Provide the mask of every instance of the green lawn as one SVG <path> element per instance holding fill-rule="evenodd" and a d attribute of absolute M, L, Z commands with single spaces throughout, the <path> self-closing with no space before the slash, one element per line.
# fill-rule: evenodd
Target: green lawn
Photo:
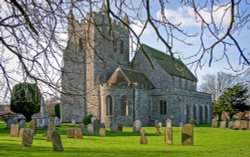
<path fill-rule="evenodd" d="M 148 143 L 147 145 L 140 145 L 139 142 L 140 135 L 135 133 L 131 133 L 132 128 L 124 128 L 123 133 L 108 133 L 106 137 L 100 137 L 95 134 L 95 136 L 87 136 L 85 135 L 83 140 L 77 139 L 69 139 L 66 135 L 66 129 L 70 125 L 63 125 L 58 128 L 61 135 L 64 149 L 64 152 L 54 152 L 52 149 L 52 143 L 47 142 L 45 138 L 41 135 L 45 131 L 39 131 L 34 138 L 34 141 L 32 147 L 26 148 L 21 146 L 21 138 L 10 137 L 8 130 L 4 129 L 5 125 L 3 122 L 0 122 L 0 157 L 6 157 L 4 156 L 13 157 L 48 157 L 52 156 L 57 157 L 99 157 L 136 157 L 140 156 L 145 157 L 158 157 L 162 156 L 171 157 L 235 157 L 250 157 L 250 130 L 234 130 L 205 127 L 205 126 L 196 127 L 194 130 L 194 146 L 181 146 L 181 127 L 174 127 L 174 145 L 168 145 L 164 144 L 164 136 L 162 135 L 158 136 L 154 135 L 155 128 L 151 127 L 145 127 Z"/>

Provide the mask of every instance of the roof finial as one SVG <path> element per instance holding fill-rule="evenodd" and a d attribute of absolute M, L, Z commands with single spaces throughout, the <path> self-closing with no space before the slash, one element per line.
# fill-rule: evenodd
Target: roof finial
<path fill-rule="evenodd" d="M 73 10 L 71 8 L 70 11 L 68 13 L 68 19 L 72 20 L 76 19 L 74 17 Z"/>
<path fill-rule="evenodd" d="M 107 11 L 107 7 L 104 1 L 103 3 L 100 10 L 101 13 L 106 13 Z"/>

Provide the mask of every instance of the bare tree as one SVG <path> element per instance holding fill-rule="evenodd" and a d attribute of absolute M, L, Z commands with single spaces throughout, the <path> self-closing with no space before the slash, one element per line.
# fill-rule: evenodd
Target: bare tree
<path fill-rule="evenodd" d="M 151 27 L 161 43 L 165 45 L 167 54 L 174 55 L 173 49 L 177 43 L 191 46 L 194 43 L 190 43 L 185 39 L 192 38 L 199 38 L 200 49 L 194 54 L 189 55 L 190 63 L 197 68 L 201 68 L 205 63 L 210 65 L 215 61 L 226 59 L 231 69 L 236 70 L 231 64 L 229 53 L 231 49 L 238 52 L 239 60 L 239 64 L 248 68 L 249 64 L 248 57 L 245 53 L 250 50 L 245 50 L 237 40 L 235 36 L 243 31 L 249 25 L 250 15 L 248 8 L 250 4 L 247 0 L 241 0 L 237 1 L 233 0 L 228 1 L 216 0 L 195 1 L 193 0 L 179 0 L 178 5 L 191 8 L 195 19 L 200 28 L 196 33 L 189 33 L 183 26 L 182 22 L 178 23 L 171 21 L 168 15 L 167 9 L 171 2 L 162 0 L 157 1 L 143 0 L 142 1 L 122 0 L 118 1 L 114 0 L 108 0 L 104 1 L 100 0 L 93 1 L 89 0 L 85 1 L 69 0 L 45 1 L 25 0 L 6 0 L 0 2 L 1 13 L 0 24 L 0 45 L 1 53 L 0 57 L 1 81 L 0 79 L 1 90 L 7 94 L 15 83 L 19 82 L 28 81 L 34 82 L 44 87 L 42 92 L 48 92 L 48 94 L 53 94 L 61 92 L 60 81 L 62 54 L 68 41 L 67 32 L 68 11 L 72 10 L 78 19 L 88 20 L 87 15 L 101 9 L 102 4 L 105 3 L 107 7 L 105 11 L 108 17 L 109 31 L 112 30 L 111 19 L 115 19 L 128 28 L 131 33 L 131 38 L 133 45 L 140 46 L 142 37 L 148 27 Z M 132 26 L 139 23 L 143 25 L 138 33 Z M 224 11 L 222 15 L 216 20 L 216 13 L 221 7 Z M 223 48 L 219 55 L 215 55 L 217 48 Z M 224 21 L 228 18 L 228 12 L 230 19 L 227 25 L 223 25 Z M 154 9 L 160 10 L 156 16 Z M 128 19 L 120 17 L 127 15 Z M 159 6 L 154 8 L 151 6 Z"/>
<path fill-rule="evenodd" d="M 215 74 L 208 74 L 203 77 L 204 82 L 201 84 L 200 89 L 203 93 L 204 92 L 211 94 L 212 96 L 213 101 L 217 100 L 221 94 L 223 94 L 226 89 L 233 86 L 234 85 L 238 83 L 237 78 L 239 76 L 233 76 L 232 74 L 221 72 L 219 72 Z"/>

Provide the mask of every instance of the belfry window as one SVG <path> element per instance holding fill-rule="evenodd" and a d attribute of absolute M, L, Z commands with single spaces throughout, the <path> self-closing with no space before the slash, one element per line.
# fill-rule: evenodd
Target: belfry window
<path fill-rule="evenodd" d="M 113 109 L 112 98 L 109 94 L 106 98 L 106 116 L 111 116 L 113 113 Z"/>
<path fill-rule="evenodd" d="M 166 115 L 167 113 L 168 108 L 167 107 L 167 102 L 162 100 L 159 101 L 160 105 L 160 115 Z"/>

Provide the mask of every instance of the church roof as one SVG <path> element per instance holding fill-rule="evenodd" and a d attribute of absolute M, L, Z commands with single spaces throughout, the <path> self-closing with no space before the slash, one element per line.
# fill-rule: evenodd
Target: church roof
<path fill-rule="evenodd" d="M 193 81 L 197 82 L 197 79 L 192 73 L 185 65 L 180 59 L 174 58 L 167 54 L 155 49 L 144 44 L 143 43 L 142 47 L 145 52 L 150 56 L 156 59 L 157 63 L 161 66 L 163 70 L 167 72 L 168 74 L 179 77 L 187 79 Z"/>
<path fill-rule="evenodd" d="M 112 75 L 107 82 L 108 83 L 116 84 L 121 83 L 132 84 L 145 85 L 152 87 L 154 87 L 153 85 L 144 73 L 138 71 L 127 69 L 122 68 L 118 67 Z"/>

